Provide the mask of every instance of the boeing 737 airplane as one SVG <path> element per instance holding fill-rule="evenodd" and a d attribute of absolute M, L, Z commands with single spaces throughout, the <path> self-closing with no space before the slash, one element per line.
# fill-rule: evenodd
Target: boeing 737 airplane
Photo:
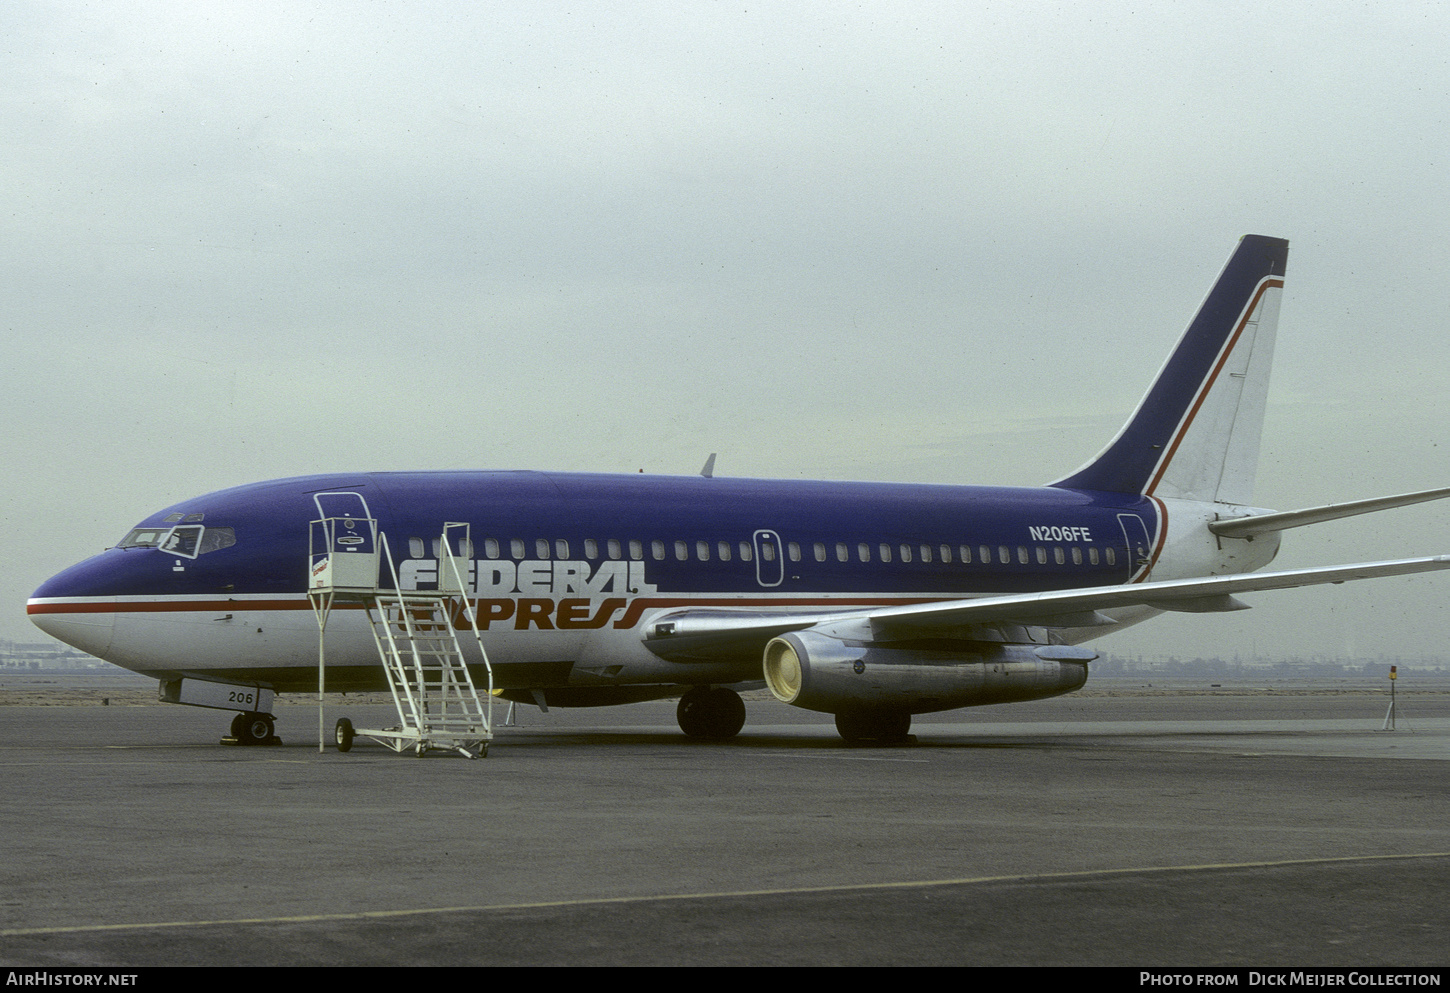
<path fill-rule="evenodd" d="M 902 740 L 915 714 L 1058 695 L 1083 687 L 1094 653 L 1080 644 L 1166 611 L 1227 611 L 1245 608 L 1239 594 L 1446 569 L 1450 555 L 1258 574 L 1274 558 L 1284 529 L 1450 496 L 1450 488 L 1286 512 L 1254 508 L 1252 494 L 1288 245 L 1283 239 L 1245 236 L 1129 421 L 1095 460 L 1045 487 L 1019 488 L 715 478 L 710 469 L 693 478 L 508 471 L 348 473 L 291 478 L 224 490 L 169 506 L 140 522 L 119 544 L 54 576 L 29 599 L 28 614 L 42 630 L 84 651 L 162 682 L 162 698 L 236 710 L 238 738 L 269 738 L 273 693 L 318 691 L 318 627 L 308 599 L 311 522 L 325 518 L 374 521 L 395 555 L 398 589 L 438 590 L 443 524 L 466 522 L 472 539 L 460 546 L 482 641 L 464 640 L 465 662 L 481 677 L 486 647 L 494 686 L 509 700 L 548 707 L 610 705 L 680 695 L 680 727 L 694 737 L 727 739 L 741 731 L 746 710 L 736 690 L 763 682 L 784 703 L 831 714 L 845 739 Z M 326 689 L 348 692 L 389 688 L 363 609 L 340 609 L 327 630 Z"/>

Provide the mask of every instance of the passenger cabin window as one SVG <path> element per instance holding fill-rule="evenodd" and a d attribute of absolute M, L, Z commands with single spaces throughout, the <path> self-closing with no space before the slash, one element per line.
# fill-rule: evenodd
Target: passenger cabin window
<path fill-rule="evenodd" d="M 688 542 L 681 540 L 674 540 L 674 547 L 675 557 L 677 561 L 688 561 L 689 557 Z"/>
<path fill-rule="evenodd" d="M 717 544 L 717 550 L 721 561 L 727 562 L 731 560 L 731 546 L 729 542 L 721 540 Z"/>
<path fill-rule="evenodd" d="M 556 539 L 554 543 L 555 544 L 556 558 L 563 560 L 567 560 L 570 558 L 568 541 L 563 539 Z"/>
<path fill-rule="evenodd" d="M 500 550 L 499 543 L 496 538 L 486 538 L 484 546 L 485 554 L 488 559 L 498 559 Z"/>
<path fill-rule="evenodd" d="M 696 543 L 696 554 L 699 561 L 709 561 L 710 557 L 710 546 L 708 541 L 698 540 Z"/>
<path fill-rule="evenodd" d="M 536 539 L 535 544 L 535 558 L 541 560 L 547 560 L 549 557 L 549 543 L 547 539 Z"/>
<path fill-rule="evenodd" d="M 638 561 L 643 559 L 643 542 L 639 539 L 631 539 L 629 542 L 629 555 L 630 559 Z"/>
<path fill-rule="evenodd" d="M 607 539 L 607 553 L 610 560 L 618 560 L 622 558 L 622 547 L 620 541 L 616 539 Z"/>
<path fill-rule="evenodd" d="M 660 561 L 665 558 L 665 546 L 663 540 L 656 539 L 651 541 L 651 553 L 653 560 Z"/>
<path fill-rule="evenodd" d="M 525 542 L 521 539 L 516 538 L 510 540 L 511 558 L 522 560 L 525 556 Z"/>
<path fill-rule="evenodd" d="M 597 559 L 599 552 L 597 539 L 585 539 L 584 544 L 584 550 L 585 558 L 589 560 Z"/>
<path fill-rule="evenodd" d="M 471 541 L 459 537 L 454 547 L 455 556 L 468 560 L 473 558 Z M 444 557 L 444 553 L 442 537 L 441 536 L 432 540 L 433 557 L 440 560 Z M 422 557 L 420 553 L 412 557 Z M 422 544 L 420 540 L 420 549 Z"/>

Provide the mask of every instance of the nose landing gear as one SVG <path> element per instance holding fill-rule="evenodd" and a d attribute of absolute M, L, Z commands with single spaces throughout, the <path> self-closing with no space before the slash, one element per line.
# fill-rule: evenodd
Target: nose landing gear
<path fill-rule="evenodd" d="M 236 745 L 279 745 L 283 743 L 275 733 L 275 719 L 272 715 L 255 712 L 244 712 L 236 714 L 231 724 L 229 736 L 221 740 L 221 744 Z"/>

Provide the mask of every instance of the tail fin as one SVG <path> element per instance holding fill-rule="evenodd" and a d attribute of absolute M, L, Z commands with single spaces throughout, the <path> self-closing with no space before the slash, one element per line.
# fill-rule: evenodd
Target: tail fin
<path fill-rule="evenodd" d="M 1244 236 L 1182 337 L 1129 421 L 1098 457 L 1073 474 L 1050 485 L 1058 487 L 1151 495 L 1191 500 L 1251 504 L 1288 244 L 1286 240 L 1248 234 Z"/>

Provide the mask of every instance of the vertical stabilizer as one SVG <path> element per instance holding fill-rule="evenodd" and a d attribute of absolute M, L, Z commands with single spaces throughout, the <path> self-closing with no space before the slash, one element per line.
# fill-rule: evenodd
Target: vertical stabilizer
<path fill-rule="evenodd" d="M 1251 504 L 1288 244 L 1284 239 L 1245 235 L 1128 423 L 1096 459 L 1052 486 L 1150 495 L 1188 500 Z"/>

